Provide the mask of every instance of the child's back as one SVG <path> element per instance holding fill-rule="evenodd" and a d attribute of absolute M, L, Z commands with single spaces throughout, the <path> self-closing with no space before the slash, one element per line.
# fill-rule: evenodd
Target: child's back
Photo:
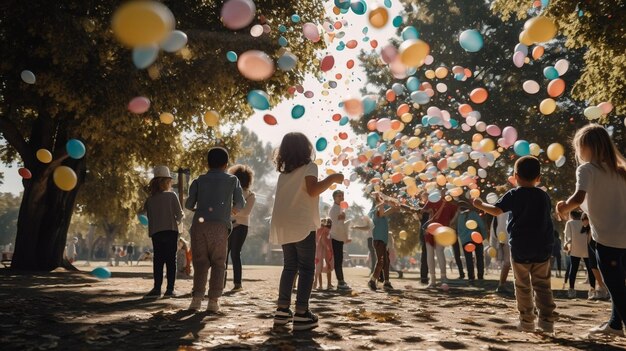
<path fill-rule="evenodd" d="M 231 223 L 230 220 L 232 209 L 233 199 L 235 199 L 241 204 L 243 198 L 239 184 L 238 179 L 233 175 L 228 174 L 221 170 L 209 170 L 209 172 L 200 176 L 191 183 L 190 195 L 186 202 L 186 208 L 191 209 L 195 206 L 194 222 L 198 221 L 201 217 L 203 221 L 212 222 L 224 222 L 230 227 Z"/>

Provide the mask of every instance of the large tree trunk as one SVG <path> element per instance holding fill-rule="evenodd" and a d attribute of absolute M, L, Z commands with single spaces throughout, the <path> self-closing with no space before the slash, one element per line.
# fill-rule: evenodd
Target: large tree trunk
<path fill-rule="evenodd" d="M 80 186 L 84 181 L 86 163 L 84 158 L 79 160 L 66 160 L 63 164 L 74 169 L 78 177 L 77 186 L 70 192 L 60 190 L 54 183 L 52 179 L 52 165 L 36 173 L 26 182 L 18 219 L 16 243 L 11 268 L 17 270 L 40 271 L 50 271 L 61 266 L 72 268 L 63 256 L 67 238 L 67 233 L 74 208 L 76 196 Z"/>

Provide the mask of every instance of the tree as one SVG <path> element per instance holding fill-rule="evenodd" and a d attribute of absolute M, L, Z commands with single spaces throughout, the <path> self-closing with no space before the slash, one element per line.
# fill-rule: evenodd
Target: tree
<path fill-rule="evenodd" d="M 204 158 L 196 157 L 212 145 L 236 145 L 236 126 L 252 112 L 244 98 L 250 89 L 265 89 L 274 103 L 285 95 L 287 82 L 301 78 L 312 66 L 308 59 L 317 45 L 302 39 L 300 27 L 291 27 L 284 35 L 292 44 L 292 51 L 300 58 L 297 69 L 289 72 L 277 71 L 273 77 L 263 82 L 248 81 L 239 75 L 235 65 L 226 62 L 225 51 L 241 52 L 251 49 L 261 49 L 273 54 L 278 50 L 277 31 L 257 39 L 242 32 L 230 32 L 219 21 L 220 2 L 191 0 L 164 2 L 176 16 L 177 27 L 189 34 L 188 46 L 175 54 L 163 54 L 147 71 L 134 69 L 130 59 L 131 53 L 114 39 L 110 29 L 111 16 L 121 1 L 103 3 L 91 1 L 50 2 L 46 1 L 24 2 L 9 0 L 1 4 L 0 33 L 0 50 L 3 54 L 3 62 L 0 66 L 0 129 L 5 143 L 0 150 L 0 159 L 7 164 L 19 160 L 33 175 L 22 182 L 25 188 L 19 215 L 13 268 L 25 270 L 50 270 L 62 264 L 62 254 L 71 217 L 76 203 L 81 212 L 107 218 L 123 227 L 133 217 L 140 202 L 137 194 L 142 184 L 138 174 L 156 164 L 183 165 L 198 171 Z M 298 11 L 307 20 L 318 21 L 324 9 L 319 2 L 258 0 L 258 14 L 268 19 L 274 27 L 279 23 L 289 24 L 290 15 Z M 59 165 L 70 166 L 78 176 L 77 187 L 65 193 L 53 185 L 52 174 Z M 130 114 L 126 109 L 126 103 L 139 94 L 151 99 L 151 111 L 140 116 Z M 69 159 L 64 146 L 70 138 L 79 138 L 87 147 L 87 156 L 79 160 Z M 208 110 L 220 112 L 223 128 L 206 130 L 198 117 Z M 51 150 L 53 161 L 47 164 L 38 161 L 34 154 L 41 148 Z M 176 125 L 159 124 L 158 115 L 165 111 L 175 113 Z M 36 76 L 36 84 L 30 85 L 19 80 L 21 70 L 31 70 Z"/>
<path fill-rule="evenodd" d="M 0 193 L 0 247 L 15 242 L 15 240 L 20 202 L 20 198 L 10 193 Z"/>

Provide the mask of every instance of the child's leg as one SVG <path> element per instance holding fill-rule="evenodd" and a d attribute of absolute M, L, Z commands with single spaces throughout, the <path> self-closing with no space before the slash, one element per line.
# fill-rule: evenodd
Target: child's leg
<path fill-rule="evenodd" d="M 624 271 L 626 264 L 626 249 L 621 249 L 604 246 L 597 242 L 598 264 L 601 272 L 612 299 L 612 313 L 609 322 L 609 326 L 614 329 L 621 330 L 623 325 L 626 320 L 626 288 Z"/>
<path fill-rule="evenodd" d="M 592 289 L 595 289 L 596 285 L 595 277 L 592 270 L 592 266 L 589 258 L 584 258 L 584 261 L 587 272 L 589 284 Z"/>
<path fill-rule="evenodd" d="M 154 250 L 153 269 L 154 281 L 154 290 L 160 291 L 162 286 L 163 278 L 163 268 L 165 261 L 165 257 L 164 252 L 167 246 L 162 235 L 165 233 L 155 233 L 152 237 L 153 246 Z"/>
<path fill-rule="evenodd" d="M 226 224 L 215 222 L 210 222 L 207 228 L 208 254 L 210 266 L 210 274 L 208 295 L 209 299 L 216 300 L 222 295 L 224 287 L 225 268 L 228 244 L 228 228 Z"/>
<path fill-rule="evenodd" d="M 535 303 L 539 313 L 539 320 L 545 323 L 553 324 L 555 320 L 554 311 L 556 307 L 553 299 L 553 295 L 551 287 L 551 273 L 550 260 L 546 260 L 545 262 L 532 264 L 530 273 L 531 277 L 532 286 L 535 296 Z"/>
<path fill-rule="evenodd" d="M 517 307 L 520 314 L 520 321 L 523 323 L 535 323 L 535 317 L 530 274 L 530 264 L 512 263 L 512 264 L 514 276 L 515 292 Z"/>
<path fill-rule="evenodd" d="M 429 272 L 430 278 L 430 283 L 434 285 L 436 282 L 436 277 L 435 256 L 435 249 L 431 244 L 427 243 L 425 243 L 427 263 L 427 267 Z M 444 264 L 445 266 L 445 261 Z"/>
<path fill-rule="evenodd" d="M 441 279 L 447 279 L 446 268 L 446 259 L 444 251 L 444 247 L 438 244 L 436 244 L 435 249 L 435 253 L 437 257 L 438 263 L 439 261 L 440 275 Z"/>
<path fill-rule="evenodd" d="M 485 264 L 484 249 L 483 244 L 477 244 L 476 247 L 476 258 L 477 274 L 477 278 L 479 279 L 483 279 L 484 277 Z"/>
<path fill-rule="evenodd" d="M 297 269 L 299 274 L 297 294 L 296 297 L 296 313 L 303 313 L 307 311 L 309 307 L 309 301 L 311 293 L 314 273 L 316 244 L 315 239 L 315 232 L 311 232 L 306 238 L 299 242 L 295 243 L 295 247 L 297 258 Z"/>
<path fill-rule="evenodd" d="M 290 306 L 291 302 L 291 295 L 298 268 L 298 257 L 295 243 L 282 245 L 284 266 L 281 275 L 279 286 L 279 296 L 277 304 L 279 308 L 286 308 Z"/>
<path fill-rule="evenodd" d="M 466 262 L 466 266 L 468 274 L 468 279 L 473 280 L 475 279 L 474 264 L 473 254 L 472 252 L 468 252 L 464 250 L 464 255 Z"/>
<path fill-rule="evenodd" d="M 192 260 L 194 272 L 193 279 L 192 297 L 198 298 L 202 299 L 205 295 L 207 280 L 209 265 L 209 254 L 207 238 L 207 227 L 208 223 L 202 223 L 198 222 L 193 224 L 190 229 L 191 233 L 191 240 Z"/>
<path fill-rule="evenodd" d="M 576 276 L 577 276 L 580 261 L 580 257 L 571 256 L 571 263 L 569 271 L 569 285 L 570 289 L 574 289 L 575 287 Z"/>
<path fill-rule="evenodd" d="M 465 277 L 463 266 L 461 258 L 461 251 L 459 242 L 457 240 L 452 247 L 453 249 L 454 259 L 456 263 L 459 273 L 461 280 Z"/>
<path fill-rule="evenodd" d="M 176 275 L 176 255 L 178 239 L 178 232 L 172 231 L 167 233 L 166 238 L 165 257 L 165 261 L 167 272 L 167 284 L 166 291 L 173 291 L 175 283 Z"/>
<path fill-rule="evenodd" d="M 332 270 L 329 269 L 327 272 L 327 285 L 330 287 L 332 284 Z"/>
<path fill-rule="evenodd" d="M 379 278 L 384 267 L 384 254 L 386 250 L 386 246 L 384 242 L 380 240 L 375 240 L 373 244 L 376 252 L 376 265 L 373 273 L 370 279 L 373 281 L 375 281 Z"/>
<path fill-rule="evenodd" d="M 384 280 L 385 282 L 389 282 L 390 280 L 390 265 L 389 252 L 386 248 L 384 252 L 383 272 L 384 276 Z"/>

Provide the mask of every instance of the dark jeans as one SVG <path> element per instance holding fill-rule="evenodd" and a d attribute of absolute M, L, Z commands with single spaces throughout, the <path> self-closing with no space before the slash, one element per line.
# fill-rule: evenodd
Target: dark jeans
<path fill-rule="evenodd" d="M 332 245 L 334 260 L 334 268 L 338 282 L 344 282 L 343 265 L 343 250 L 344 242 L 332 239 Z"/>
<path fill-rule="evenodd" d="M 428 272 L 427 253 L 425 239 L 426 231 L 423 227 L 420 232 L 420 238 L 419 236 L 420 243 L 422 250 L 420 260 L 421 258 L 420 269 L 420 281 L 423 283 L 428 283 L 429 279 L 428 276 Z"/>
<path fill-rule="evenodd" d="M 567 283 L 569 279 L 569 275 L 571 267 L 571 257 L 570 255 L 566 255 L 565 261 L 566 259 L 566 265 L 564 277 L 564 284 L 568 284 Z"/>
<path fill-rule="evenodd" d="M 591 269 L 598 269 L 598 264 L 596 254 L 596 244 L 595 240 L 591 239 L 588 245 L 588 249 L 589 263 Z"/>
<path fill-rule="evenodd" d="M 370 236 L 367 240 L 369 250 L 370 268 L 370 273 L 371 275 L 374 271 L 376 264 L 377 261 L 376 256 L 376 251 L 374 247 L 373 240 Z"/>
<path fill-rule="evenodd" d="M 384 280 L 387 281 L 389 280 L 389 265 L 388 254 L 387 250 L 386 243 L 380 240 L 374 240 L 373 245 L 375 249 L 377 259 L 375 268 L 372 277 L 374 281 L 379 278 L 382 272 L 384 275 Z"/>
<path fill-rule="evenodd" d="M 283 306 L 289 306 L 291 303 L 291 297 L 293 285 L 297 273 L 298 276 L 296 302 L 296 309 L 301 310 L 307 310 L 309 307 L 309 300 L 313 285 L 315 269 L 316 240 L 314 230 L 306 238 L 299 242 L 282 245 L 284 260 L 284 265 L 280 280 L 278 305 Z"/>
<path fill-rule="evenodd" d="M 474 253 L 476 254 L 476 264 L 478 279 L 483 279 L 484 275 L 484 249 L 483 244 L 475 244 L 476 248 L 474 252 L 469 252 L 464 250 L 464 254 L 466 261 L 466 265 L 468 273 L 468 277 L 471 281 L 475 278 L 474 271 Z"/>
<path fill-rule="evenodd" d="M 154 251 L 153 263 L 154 279 L 154 289 L 160 291 L 163 280 L 163 266 L 166 265 L 167 275 L 167 286 L 166 290 L 170 291 L 174 289 L 176 274 L 176 255 L 179 233 L 176 231 L 161 231 L 152 235 L 152 240 Z"/>
<path fill-rule="evenodd" d="M 454 243 L 453 247 L 453 251 L 456 264 L 457 265 L 461 280 L 465 277 L 463 266 L 461 258 L 460 245 L 458 241 L 458 240 Z"/>
<path fill-rule="evenodd" d="M 597 258 L 600 271 L 611 296 L 612 302 L 612 311 L 611 318 L 609 322 L 610 327 L 614 329 L 621 330 L 626 320 L 626 286 L 625 279 L 626 257 L 626 249 L 615 248 L 604 246 L 600 243 L 596 243 Z"/>
<path fill-rule="evenodd" d="M 576 278 L 578 271 L 581 258 L 579 257 L 571 256 L 571 263 L 570 268 L 568 273 L 569 275 L 569 285 L 570 289 L 574 289 L 575 285 Z M 588 274 L 588 278 L 590 286 L 595 289 L 595 277 L 592 272 L 590 263 L 588 258 L 583 258 Z"/>
<path fill-rule="evenodd" d="M 228 256 L 229 254 L 232 260 L 233 270 L 233 284 L 240 286 L 242 283 L 242 272 L 241 253 L 242 247 L 246 239 L 248 232 L 248 226 L 243 225 L 239 225 L 234 227 L 228 239 L 228 253 L 227 258 L 226 267 L 228 267 Z"/>

